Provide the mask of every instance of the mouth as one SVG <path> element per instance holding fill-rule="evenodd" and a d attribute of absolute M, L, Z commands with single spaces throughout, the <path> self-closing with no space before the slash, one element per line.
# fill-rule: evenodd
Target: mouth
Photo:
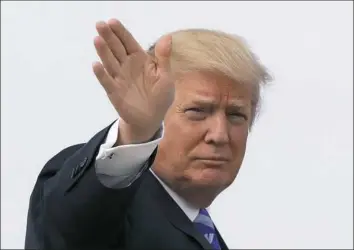
<path fill-rule="evenodd" d="M 226 158 L 222 157 L 209 157 L 207 158 L 198 158 L 197 160 L 207 165 L 221 165 L 225 164 L 230 161 Z"/>

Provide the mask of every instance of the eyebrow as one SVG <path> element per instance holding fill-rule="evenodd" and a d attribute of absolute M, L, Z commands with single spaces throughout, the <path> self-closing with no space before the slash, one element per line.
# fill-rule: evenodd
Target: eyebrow
<path fill-rule="evenodd" d="M 201 106 L 214 107 L 218 104 L 217 103 L 215 100 L 207 99 L 201 99 L 197 100 L 192 100 L 191 103 L 195 105 Z M 230 108 L 238 110 L 242 110 L 246 108 L 248 106 L 241 101 L 239 100 L 232 100 L 232 101 L 228 103 L 227 107 Z"/>

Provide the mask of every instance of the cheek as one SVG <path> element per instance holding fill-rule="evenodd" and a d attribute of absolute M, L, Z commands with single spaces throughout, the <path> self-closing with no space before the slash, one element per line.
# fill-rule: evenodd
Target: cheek
<path fill-rule="evenodd" d="M 198 129 L 195 125 L 190 123 L 179 117 L 174 116 L 172 120 L 172 116 L 165 122 L 165 132 L 164 137 L 160 143 L 163 143 L 164 151 L 169 155 L 165 157 L 169 165 L 172 165 L 176 175 L 180 175 L 183 176 L 188 175 L 189 168 L 191 163 L 190 158 L 195 150 L 198 146 L 203 138 L 203 136 L 200 128 Z"/>
<path fill-rule="evenodd" d="M 232 132 L 231 137 L 231 148 L 233 156 L 235 161 L 239 161 L 242 160 L 245 153 L 246 148 L 247 144 L 248 136 L 248 129 L 244 129 L 239 128 L 241 129 L 234 129 L 236 130 Z"/>

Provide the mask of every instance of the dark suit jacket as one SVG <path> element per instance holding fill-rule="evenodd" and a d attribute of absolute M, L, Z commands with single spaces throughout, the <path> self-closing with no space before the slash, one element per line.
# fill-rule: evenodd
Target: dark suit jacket
<path fill-rule="evenodd" d="M 211 249 L 210 245 L 202 235 L 194 229 L 193 224 L 156 179 L 148 170 L 154 159 L 156 149 L 131 185 L 127 187 L 114 189 L 103 186 L 95 174 L 95 159 L 100 146 L 105 138 L 110 126 L 97 133 L 88 143 L 68 147 L 60 152 L 48 161 L 40 173 L 30 198 L 25 244 L 25 249 L 137 249 Z M 228 249 L 218 232 L 217 232 L 222 249 Z"/>

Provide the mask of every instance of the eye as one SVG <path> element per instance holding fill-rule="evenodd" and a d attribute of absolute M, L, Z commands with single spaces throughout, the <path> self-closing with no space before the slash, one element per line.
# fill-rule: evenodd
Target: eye
<path fill-rule="evenodd" d="M 194 112 L 199 113 L 204 111 L 200 108 L 190 108 L 185 111 L 190 112 Z"/>
<path fill-rule="evenodd" d="M 190 108 L 185 111 L 185 112 L 189 118 L 195 120 L 199 120 L 204 119 L 206 115 L 206 111 L 204 109 L 200 108 Z"/>
<path fill-rule="evenodd" d="M 235 113 L 233 113 L 229 114 L 229 115 L 233 121 L 247 121 L 248 119 L 249 118 L 245 115 L 239 112 Z"/>

